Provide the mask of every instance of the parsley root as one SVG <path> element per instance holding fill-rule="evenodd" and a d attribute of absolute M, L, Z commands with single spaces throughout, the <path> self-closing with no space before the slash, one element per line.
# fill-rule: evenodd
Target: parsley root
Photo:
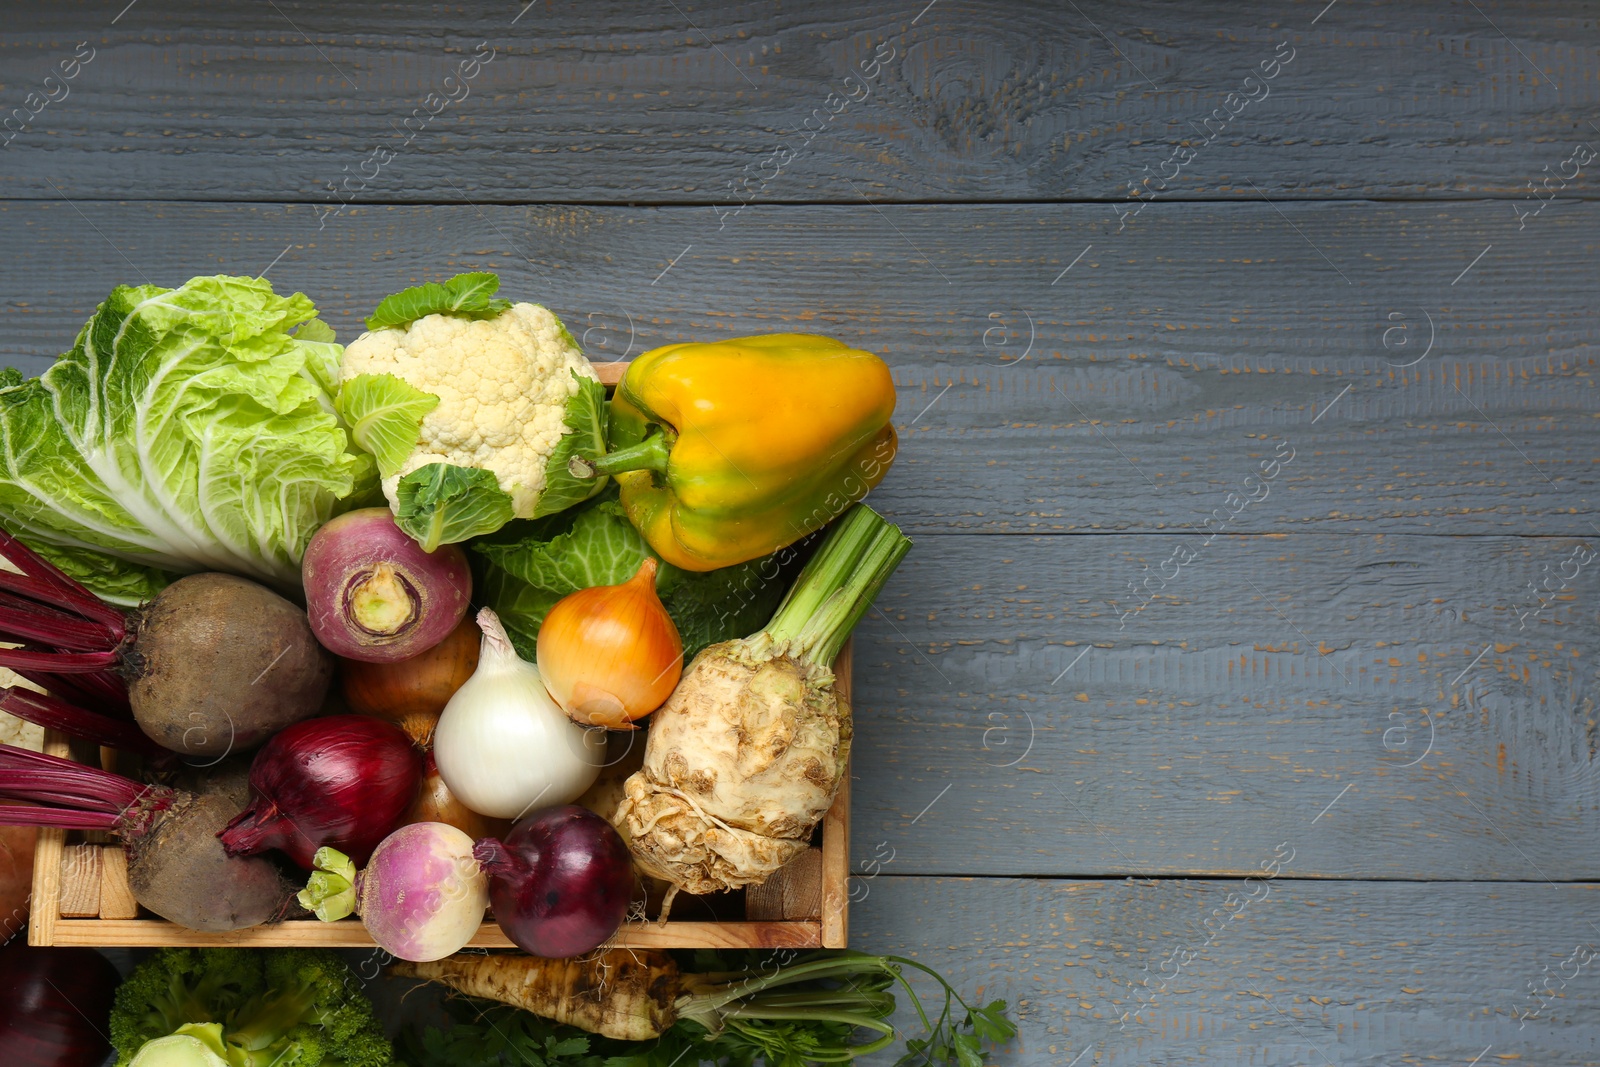
<path fill-rule="evenodd" d="M 898 1035 L 889 1021 L 897 1005 L 891 988 L 901 988 L 926 1033 L 907 1042 L 908 1050 L 929 1067 L 979 1062 L 983 1042 L 1004 1043 L 1016 1033 L 1000 1000 L 979 1007 L 968 1004 L 936 971 L 906 958 L 845 952 L 770 955 L 739 968 L 731 959 L 713 956 L 709 965 L 730 968 L 706 973 L 684 973 L 666 952 L 614 948 L 585 960 L 556 960 L 520 955 L 459 955 L 431 963 L 397 963 L 387 973 L 443 983 L 462 993 L 499 1002 L 615 1040 L 652 1043 L 650 1048 L 669 1052 L 674 1044 L 700 1053 L 685 1062 L 751 1062 L 750 1054 L 758 1051 L 765 1062 L 803 1064 L 844 1062 L 890 1046 Z M 944 991 L 942 1009 L 932 1019 L 902 972 L 908 969 L 932 978 Z M 870 1032 L 865 1041 L 855 1040 L 861 1029 Z"/>

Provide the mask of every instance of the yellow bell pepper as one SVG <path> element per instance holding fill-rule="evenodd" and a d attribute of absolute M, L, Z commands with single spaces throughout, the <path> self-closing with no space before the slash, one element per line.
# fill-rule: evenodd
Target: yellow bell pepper
<path fill-rule="evenodd" d="M 611 451 L 595 460 L 574 460 L 573 473 L 616 476 L 626 513 L 657 555 L 681 569 L 706 571 L 760 558 L 824 526 L 879 483 L 896 454 L 896 434 L 890 422 L 896 396 L 888 366 L 878 357 L 830 338 L 804 334 L 772 334 L 711 343 L 678 343 L 649 351 L 630 364 L 611 404 Z"/>

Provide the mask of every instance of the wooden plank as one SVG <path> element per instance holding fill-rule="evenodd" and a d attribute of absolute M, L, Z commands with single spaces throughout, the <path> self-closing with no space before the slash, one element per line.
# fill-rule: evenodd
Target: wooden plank
<path fill-rule="evenodd" d="M 663 342 L 798 329 L 825 332 L 882 353 L 895 369 L 903 451 L 873 502 L 913 533 L 1178 529 L 1201 520 L 1283 441 L 1297 453 L 1265 502 L 1242 517 L 1235 528 L 1590 534 L 1600 521 L 1590 484 L 1595 458 L 1593 315 L 1600 279 L 1590 267 L 1600 205 L 1558 204 L 1520 232 L 1507 204 L 1156 205 L 1117 236 L 1098 209 L 1082 207 L 792 207 L 750 212 L 708 247 L 715 220 L 691 209 L 385 208 L 348 216 L 313 240 L 302 239 L 303 205 L 0 204 L 0 240 L 16 253 L 0 265 L 0 282 L 11 301 L 0 336 L 0 357 L 35 372 L 64 347 L 110 286 L 144 276 L 167 283 L 219 269 L 255 274 L 272 262 L 275 284 L 313 293 L 346 340 L 384 292 L 462 269 L 499 270 L 507 293 L 551 302 L 599 360 L 624 358 Z M 84 226 L 80 211 L 129 258 L 126 262 Z"/>
<path fill-rule="evenodd" d="M 853 769 L 857 765 L 854 754 L 856 742 L 853 738 L 851 755 L 838 794 L 823 821 L 822 912 L 822 946 L 829 948 L 846 948 L 849 942 L 849 907 L 850 841 Z M 854 711 L 857 689 L 854 672 L 855 658 L 855 639 L 852 635 L 835 663 L 835 690 Z"/>
<path fill-rule="evenodd" d="M 357 920 L 323 923 L 312 920 L 300 920 L 226 933 L 197 932 L 158 920 L 62 919 L 55 924 L 52 945 L 107 947 L 295 947 L 352 948 L 373 947 L 373 941 Z M 812 948 L 821 946 L 821 924 L 816 922 L 632 922 L 619 931 L 615 944 L 619 947 L 654 948 Z M 507 949 L 515 947 L 494 923 L 485 923 L 468 948 Z"/>
<path fill-rule="evenodd" d="M 951 880 L 884 876 L 857 909 L 856 948 L 901 954 L 941 970 L 966 997 L 1007 998 L 1020 1018 L 1021 1039 L 993 1061 L 1012 1067 L 1066 1067 L 1080 1054 L 1079 1067 L 1301 1065 L 1470 1064 L 1593 1065 L 1600 1034 L 1597 961 L 1579 962 L 1600 947 L 1600 894 L 1595 886 L 1530 883 L 1430 885 L 1389 882 L 1296 881 L 1285 875 L 1269 882 Z M 1295 846 L 1303 829 L 1286 822 L 1277 839 Z M 908 1037 L 919 1033 L 904 1005 L 898 1020 Z M 930 1004 L 932 982 L 918 983 Z"/>
<path fill-rule="evenodd" d="M 53 829 L 40 829 L 36 841 L 32 882 L 29 900 L 29 927 L 28 940 L 30 945 L 50 945 L 55 943 L 56 927 L 60 921 L 60 903 L 66 831 Z M 53 731 L 45 731 L 42 752 L 64 758 L 71 754 L 66 737 Z"/>
<path fill-rule="evenodd" d="M 132 920 L 138 917 L 139 909 L 128 879 L 126 855 L 120 846 L 106 846 L 101 849 L 102 880 L 101 885 L 99 918 L 105 920 Z"/>
<path fill-rule="evenodd" d="M 0 196 L 89 199 L 162 194 L 194 199 L 258 198 L 337 203 L 329 187 L 360 200 L 685 201 L 783 200 L 1125 198 L 1130 183 L 1172 175 L 1171 196 L 1258 197 L 1522 194 L 1582 138 L 1600 97 L 1591 69 L 1600 29 L 1579 0 L 1527 5 L 1505 0 L 1417 9 L 1398 2 L 1261 6 L 1237 1 L 1199 6 L 994 0 L 875 12 L 835 0 L 792 10 L 761 3 L 681 8 L 617 4 L 452 9 L 446 27 L 430 10 L 400 11 L 374 3 L 286 3 L 240 11 L 192 0 L 120 12 L 81 2 L 19 7 L 7 25 L 7 108 L 22 107 L 66 61 L 76 75 L 14 118 Z M 1161 168 L 1185 142 L 1196 154 L 1181 170 Z M 1266 84 L 1244 80 L 1284 56 Z"/>
<path fill-rule="evenodd" d="M 62 861 L 61 894 L 59 908 L 60 915 L 66 919 L 99 917 L 101 910 L 101 890 L 103 871 L 100 846 L 89 844 L 67 845 Z"/>
<path fill-rule="evenodd" d="M 746 918 L 753 921 L 782 921 L 786 920 L 821 921 L 823 889 L 823 849 L 810 847 L 772 874 L 765 883 L 745 889 Z"/>
<path fill-rule="evenodd" d="M 1593 772 L 1600 624 L 1600 540 L 1291 534 L 1217 538 L 1172 535 L 1016 538 L 942 537 L 919 541 L 856 633 L 854 868 L 858 874 L 1241 875 L 1251 872 L 1286 818 L 1322 816 L 1298 840 L 1297 877 L 1447 879 L 1524 877 L 1529 863 L 1555 880 L 1600 878 L 1600 782 Z M 1156 598 L 1137 614 L 1127 586 L 1148 572 Z M 1550 600 L 1542 609 L 1527 587 L 1549 575 Z M 1179 548 L 1198 553 L 1163 586 Z"/>

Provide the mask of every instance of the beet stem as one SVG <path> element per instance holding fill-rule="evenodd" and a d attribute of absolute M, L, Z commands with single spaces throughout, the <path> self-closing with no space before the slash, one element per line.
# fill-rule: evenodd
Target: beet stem
<path fill-rule="evenodd" d="M 53 676 L 86 693 L 89 699 L 74 702 L 107 715 L 131 719 L 132 713 L 126 682 L 110 670 L 91 673 Z M 34 678 L 28 678 L 49 691 L 52 687 L 48 682 L 40 682 Z"/>
<path fill-rule="evenodd" d="M 2 528 L 0 528 L 0 555 L 11 562 L 27 575 L 53 585 L 71 602 L 88 608 L 92 605 L 98 608 L 105 608 L 104 603 L 86 588 Z"/>
<path fill-rule="evenodd" d="M 20 641 L 31 641 L 73 651 L 108 651 L 117 647 L 123 637 L 102 623 L 85 620 L 53 609 L 43 607 L 0 591 L 0 630 Z"/>
<path fill-rule="evenodd" d="M 58 606 L 65 595 L 58 585 L 37 578 L 0 570 L 0 589 L 47 606 Z M 92 604 L 82 599 L 68 598 L 71 609 L 81 615 L 103 624 L 117 631 L 120 637 L 126 627 L 126 617 L 121 610 L 95 599 Z"/>
<path fill-rule="evenodd" d="M 0 805 L 0 825 L 13 826 L 26 826 L 65 829 L 92 830 L 116 830 L 119 823 L 119 815 L 112 813 L 78 811 L 74 810 L 12 805 Z"/>
<path fill-rule="evenodd" d="M 62 674 L 25 670 L 15 670 L 18 675 L 59 699 L 119 720 L 131 721 L 132 714 L 125 681 L 109 671 L 77 674 Z"/>
<path fill-rule="evenodd" d="M 10 686 L 0 688 L 0 709 L 26 721 L 96 744 L 153 757 L 171 755 L 167 750 L 150 739 L 133 723 L 116 719 L 82 708 L 53 696 Z"/>
<path fill-rule="evenodd" d="M 36 792 L 84 810 L 97 810 L 120 815 L 139 801 L 158 792 L 158 787 L 146 786 L 116 774 L 57 757 L 0 744 L 0 796 L 24 800 L 33 799 Z M 71 795 L 57 792 L 57 788 L 71 791 Z"/>
<path fill-rule="evenodd" d="M 21 649 L 0 649 L 0 666 L 15 670 L 26 670 L 50 673 L 94 673 L 116 665 L 120 659 L 115 651 L 62 653 L 40 652 Z"/>

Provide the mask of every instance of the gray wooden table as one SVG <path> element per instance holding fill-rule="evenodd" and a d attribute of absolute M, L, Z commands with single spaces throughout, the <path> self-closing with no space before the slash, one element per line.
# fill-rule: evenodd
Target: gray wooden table
<path fill-rule="evenodd" d="M 913 955 L 1016 1005 L 1022 1034 L 1000 1062 L 1022 1064 L 1600 1063 L 1600 805 L 1595 467 L 1600 33 L 1593 4 L 1548 2 L 1013 3 L 925 0 L 869 12 L 847 3 L 406 5 L 89 0 L 7 5 L 1 49 L 6 132 L 0 159 L 0 357 L 37 372 L 113 285 L 236 271 L 312 294 L 346 339 L 381 294 L 463 269 L 497 270 L 511 293 L 556 307 L 596 359 L 622 358 L 662 342 L 794 329 L 824 332 L 885 355 L 900 387 L 901 460 L 873 498 L 918 544 L 858 636 L 855 945 Z"/>

